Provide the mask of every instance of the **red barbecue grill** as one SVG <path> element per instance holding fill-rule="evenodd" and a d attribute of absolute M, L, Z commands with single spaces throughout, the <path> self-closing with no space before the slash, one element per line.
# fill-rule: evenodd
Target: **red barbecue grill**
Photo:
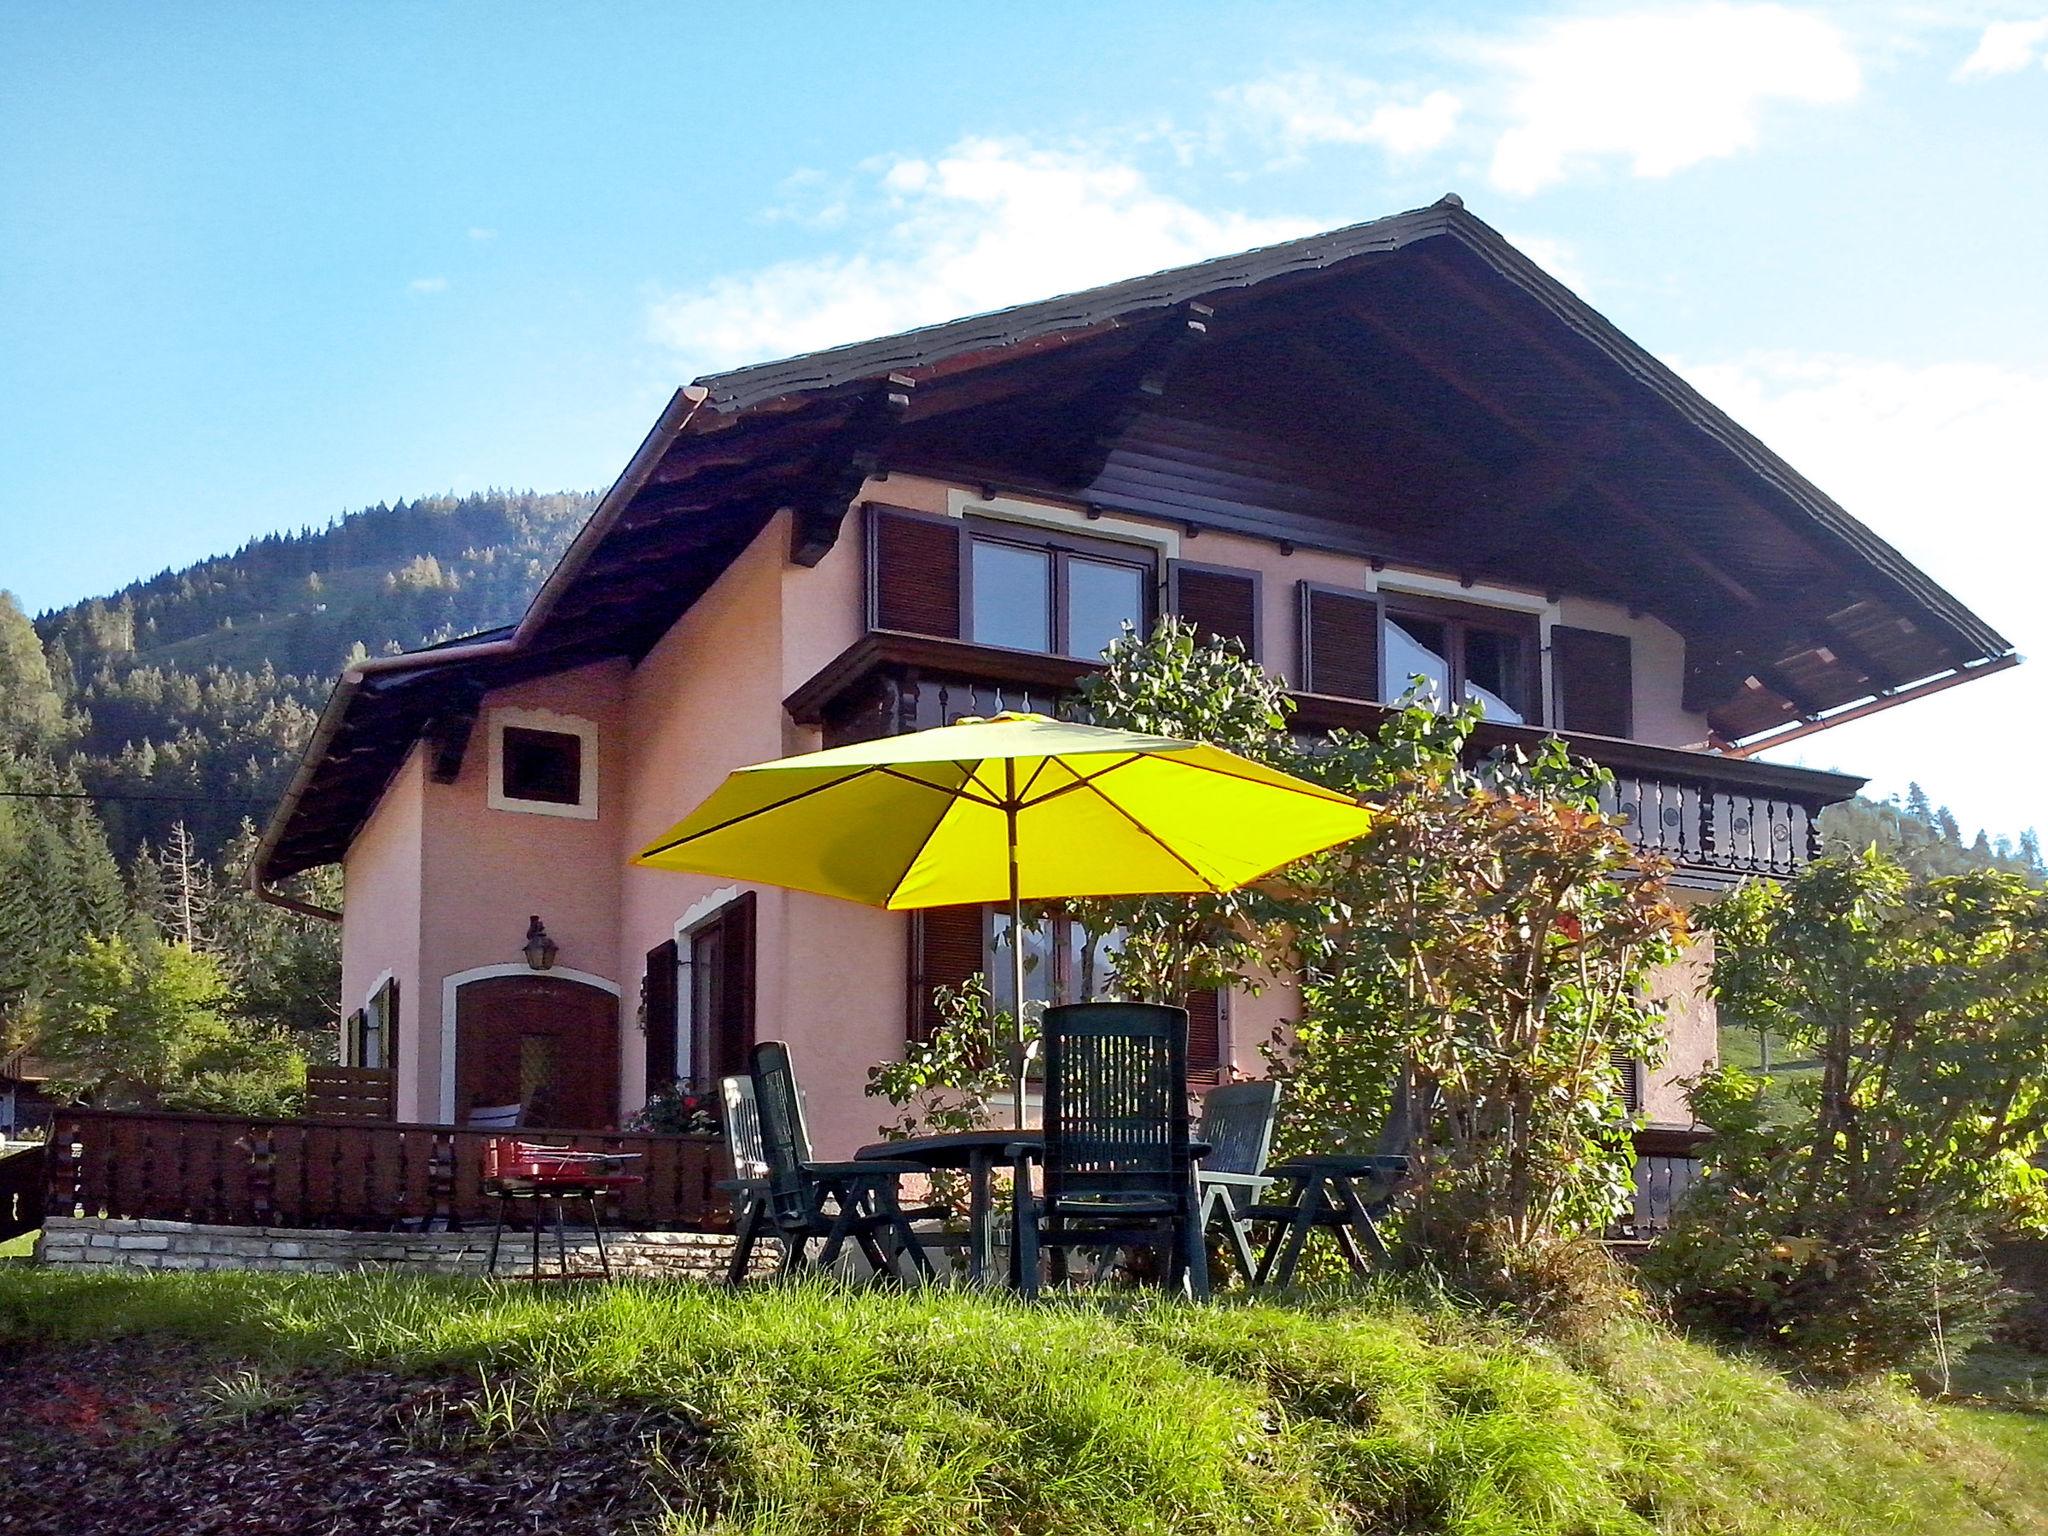
<path fill-rule="evenodd" d="M 530 1278 L 537 1283 L 543 1279 L 609 1278 L 611 1273 L 601 1227 L 601 1202 L 610 1192 L 645 1182 L 642 1176 L 624 1171 L 623 1166 L 640 1155 L 594 1152 L 495 1137 L 486 1140 L 483 1150 L 483 1186 L 499 1203 L 489 1259 L 489 1273 L 496 1273 L 505 1220 L 515 1201 L 532 1201 Z M 565 1233 L 567 1201 L 584 1201 L 598 1254 L 599 1270 L 569 1270 Z M 555 1234 L 559 1268 L 553 1276 L 543 1274 L 540 1253 L 544 1201 L 555 1201 Z"/>

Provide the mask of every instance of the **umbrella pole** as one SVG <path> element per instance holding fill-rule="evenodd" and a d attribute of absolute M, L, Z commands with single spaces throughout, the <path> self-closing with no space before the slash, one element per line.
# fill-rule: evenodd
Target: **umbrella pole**
<path fill-rule="evenodd" d="M 1017 809 L 1014 761 L 1006 760 L 1006 804 L 1013 988 L 1012 1077 L 1014 1094 L 1013 1128 L 1021 1130 L 1025 1126 L 1026 1060 L 1024 1037 L 1025 970 L 1024 966 L 1017 826 Z"/>

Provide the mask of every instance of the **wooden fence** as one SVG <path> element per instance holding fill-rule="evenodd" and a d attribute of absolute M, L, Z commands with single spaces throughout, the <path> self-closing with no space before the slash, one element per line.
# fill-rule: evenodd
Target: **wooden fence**
<path fill-rule="evenodd" d="M 498 1132 L 425 1124 L 337 1124 L 208 1115 L 73 1109 L 54 1115 L 48 1151 L 48 1214 L 177 1220 L 239 1226 L 389 1230 L 488 1224 L 497 1214 L 482 1185 L 482 1146 Z M 617 1192 L 606 1204 L 608 1221 L 645 1230 L 717 1230 L 729 1223 L 729 1205 L 711 1186 L 731 1172 L 728 1153 L 718 1138 L 521 1128 L 519 1138 L 590 1150 L 639 1154 L 630 1166 L 645 1182 Z"/>
<path fill-rule="evenodd" d="M 305 1119 L 326 1123 L 380 1123 L 395 1121 L 395 1072 L 388 1070 L 339 1067 L 308 1067 L 307 1074 Z"/>

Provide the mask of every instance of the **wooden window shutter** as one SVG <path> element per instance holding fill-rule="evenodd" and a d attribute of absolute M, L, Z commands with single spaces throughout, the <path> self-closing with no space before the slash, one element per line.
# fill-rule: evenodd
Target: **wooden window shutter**
<path fill-rule="evenodd" d="M 1550 635 L 1554 701 L 1552 724 L 1559 729 L 1620 738 L 1632 737 L 1632 643 L 1626 635 L 1556 626 Z"/>
<path fill-rule="evenodd" d="M 1188 1015 L 1187 1065 L 1190 1083 L 1207 1086 L 1221 1082 L 1224 1075 L 1222 1028 L 1223 995 L 1221 989 L 1208 989 L 1189 994 L 1186 1004 Z"/>
<path fill-rule="evenodd" d="M 750 1051 L 755 1042 L 756 960 L 755 892 L 746 891 L 721 908 L 723 982 L 713 1058 L 719 1075 L 746 1071 Z"/>
<path fill-rule="evenodd" d="M 1336 697 L 1371 700 L 1380 696 L 1380 602 L 1376 595 L 1328 587 L 1304 581 L 1300 585 L 1301 686 L 1308 692 Z"/>
<path fill-rule="evenodd" d="M 1611 1053 L 1611 1060 L 1619 1078 L 1622 1102 L 1627 1112 L 1632 1116 L 1640 1114 L 1643 1108 L 1643 1065 L 1626 1050 L 1616 1050 Z"/>
<path fill-rule="evenodd" d="M 961 636 L 961 586 L 963 525 L 960 520 L 870 505 L 868 530 L 870 627 L 952 638 Z"/>
<path fill-rule="evenodd" d="M 679 1008 L 678 997 L 679 945 L 671 939 L 646 952 L 642 982 L 643 1027 L 646 1042 L 645 1091 L 651 1096 L 676 1079 Z"/>
<path fill-rule="evenodd" d="M 342 1065 L 353 1068 L 361 1066 L 364 1052 L 364 1038 L 367 1020 L 366 1009 L 357 1009 L 349 1014 L 344 1025 L 342 1048 Z"/>
<path fill-rule="evenodd" d="M 907 1037 L 916 1040 L 927 1039 L 940 1021 L 933 991 L 940 986 L 959 988 L 973 974 L 985 972 L 983 909 L 979 904 L 927 908 L 912 914 L 911 981 Z"/>
<path fill-rule="evenodd" d="M 384 997 L 384 1020 L 383 1067 L 395 1072 L 398 1060 L 397 1053 L 400 1030 L 400 985 L 395 977 L 387 980 L 382 990 Z"/>
<path fill-rule="evenodd" d="M 1241 641 L 1250 657 L 1259 659 L 1260 582 L 1258 572 L 1171 559 L 1167 565 L 1168 609 L 1210 636 Z"/>

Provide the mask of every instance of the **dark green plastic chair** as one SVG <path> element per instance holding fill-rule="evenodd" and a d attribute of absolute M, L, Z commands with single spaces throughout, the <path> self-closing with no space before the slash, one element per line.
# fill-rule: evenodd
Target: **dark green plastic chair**
<path fill-rule="evenodd" d="M 1282 1087 L 1278 1081 L 1266 1079 L 1225 1084 L 1210 1090 L 1203 1098 L 1197 1139 L 1208 1146 L 1197 1170 L 1200 1224 L 1205 1236 L 1218 1222 L 1247 1282 L 1253 1280 L 1257 1265 L 1252 1243 L 1251 1223 L 1247 1215 L 1275 1180 L 1266 1173 Z"/>
<path fill-rule="evenodd" d="M 930 1263 L 910 1224 L 914 1215 L 900 1205 L 900 1177 L 925 1172 L 919 1164 L 890 1161 L 827 1162 L 812 1159 L 801 1099 L 787 1045 L 780 1041 L 762 1041 L 752 1049 L 750 1067 L 766 1172 L 766 1222 L 785 1245 L 779 1273 L 787 1277 L 810 1262 L 809 1243 L 818 1238 L 824 1242 L 815 1262 L 821 1268 L 834 1264 L 849 1239 L 857 1245 L 878 1278 L 901 1279 L 896 1256 L 906 1254 L 921 1278 L 931 1275 Z"/>
<path fill-rule="evenodd" d="M 1050 1249 L 1063 1260 L 1067 1250 L 1142 1247 L 1156 1249 L 1167 1289 L 1186 1284 L 1197 1298 L 1207 1299 L 1209 1288 L 1192 1159 L 1186 1054 L 1187 1015 L 1185 1009 L 1149 1004 L 1104 1002 L 1047 1008 L 1042 1033 L 1044 1060 L 1043 1144 L 1018 1143 L 1008 1150 L 1015 1167 L 1015 1258 L 1020 1293 L 1031 1298 L 1038 1290 L 1041 1252 Z M 1032 1166 L 1042 1174 L 1042 1189 L 1033 1191 Z"/>

